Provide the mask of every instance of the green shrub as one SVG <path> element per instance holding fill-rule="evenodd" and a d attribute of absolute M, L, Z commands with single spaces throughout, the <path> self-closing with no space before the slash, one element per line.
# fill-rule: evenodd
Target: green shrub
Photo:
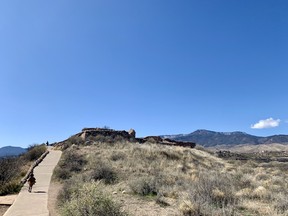
<path fill-rule="evenodd" d="M 101 187 L 96 183 L 86 183 L 81 187 L 80 187 L 75 191 L 71 194 L 71 198 L 66 201 L 61 208 L 61 215 L 64 216 L 105 216 L 109 215 L 114 216 L 122 216 L 127 215 L 125 212 L 121 211 L 121 206 L 118 204 L 112 201 L 112 199 L 105 195 L 102 191 Z"/>
<path fill-rule="evenodd" d="M 11 181 L 9 182 L 5 183 L 7 184 L 2 184 L 0 187 L 0 196 L 3 196 L 4 195 L 18 193 L 20 191 L 22 186 L 19 182 L 20 181 Z"/>
<path fill-rule="evenodd" d="M 42 154 L 46 152 L 47 148 L 45 144 L 44 146 L 43 144 L 41 145 L 32 145 L 28 147 L 28 151 L 24 154 L 25 159 L 29 161 L 33 161 L 38 159 Z"/>

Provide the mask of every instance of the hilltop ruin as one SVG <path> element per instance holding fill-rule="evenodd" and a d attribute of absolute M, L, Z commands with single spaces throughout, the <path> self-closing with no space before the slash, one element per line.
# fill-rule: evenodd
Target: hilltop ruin
<path fill-rule="evenodd" d="M 194 148 L 196 145 L 196 143 L 190 142 L 185 142 L 177 141 L 165 138 L 161 138 L 160 136 L 149 136 L 142 138 L 136 138 L 136 133 L 134 129 L 130 129 L 129 132 L 128 132 L 124 130 L 116 130 L 104 128 L 83 128 L 81 132 L 76 134 L 72 136 L 68 139 L 61 142 L 59 142 L 53 145 L 61 147 L 63 145 L 68 141 L 75 138 L 79 140 L 79 139 L 85 142 L 89 142 L 89 140 L 94 140 L 100 137 L 108 138 L 110 140 L 124 140 L 128 141 L 142 144 L 147 143 L 163 144 L 164 145 L 178 146 Z"/>

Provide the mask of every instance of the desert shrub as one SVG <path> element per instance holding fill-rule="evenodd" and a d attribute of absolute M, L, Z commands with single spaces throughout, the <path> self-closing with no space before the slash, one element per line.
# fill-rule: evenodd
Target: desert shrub
<path fill-rule="evenodd" d="M 199 190 L 210 195 L 211 200 L 214 204 L 218 204 L 221 206 L 230 204 L 234 204 L 238 202 L 238 200 L 235 196 L 235 188 L 234 186 L 235 182 L 232 176 L 228 174 L 223 173 L 223 174 L 212 172 L 207 171 L 205 174 L 200 176 L 199 181 L 200 185 Z M 201 190 L 202 186 L 204 186 L 204 190 Z"/>
<path fill-rule="evenodd" d="M 64 216 L 104 216 L 108 215 L 115 216 L 123 216 L 127 214 L 121 210 L 121 206 L 113 201 L 112 199 L 104 194 L 99 184 L 95 183 L 86 183 L 81 187 L 79 187 L 77 191 L 72 192 L 70 199 L 65 202 L 61 208 L 61 215 Z"/>
<path fill-rule="evenodd" d="M 0 188 L 0 196 L 3 196 L 4 195 L 18 193 L 21 189 L 22 185 L 18 182 L 20 181 L 10 181 L 6 183 L 1 185 Z"/>
<path fill-rule="evenodd" d="M 275 185 L 284 186 L 285 184 L 285 178 L 280 176 L 272 176 L 271 180 L 272 180 L 273 185 Z"/>
<path fill-rule="evenodd" d="M 72 144 L 68 141 L 64 142 L 62 145 L 61 143 L 61 148 L 63 151 L 69 148 Z"/>
<path fill-rule="evenodd" d="M 157 195 L 158 191 L 156 185 L 156 183 L 155 178 L 146 177 L 142 177 L 130 182 L 129 185 L 132 191 L 136 194 L 143 196 L 153 196 Z"/>
<path fill-rule="evenodd" d="M 283 214 L 288 212 L 288 205 L 287 194 L 286 196 L 283 194 L 278 194 L 276 197 L 275 201 L 276 201 L 274 205 L 274 209 L 278 212 L 277 213 Z"/>
<path fill-rule="evenodd" d="M 253 186 L 253 176 L 250 174 L 244 174 L 240 175 L 238 173 L 235 177 L 236 182 L 235 180 L 235 182 L 239 188 L 248 188 Z"/>
<path fill-rule="evenodd" d="M 60 206 L 64 204 L 66 202 L 70 201 L 72 197 L 72 194 L 76 192 L 83 184 L 83 181 L 80 179 L 76 177 L 68 180 L 67 180 L 64 182 L 62 187 L 58 194 L 57 199 L 59 207 Z"/>
<path fill-rule="evenodd" d="M 166 207 L 171 205 L 167 202 L 165 200 L 164 196 L 162 194 L 158 193 L 156 199 L 156 203 L 162 207 Z"/>
<path fill-rule="evenodd" d="M 10 157 L 11 158 L 6 158 L 0 159 L 0 188 L 1 186 L 1 185 L 6 183 L 8 182 L 16 176 L 20 171 L 20 167 L 22 164 L 22 160 L 21 162 L 20 158 L 16 158 Z"/>
<path fill-rule="evenodd" d="M 84 141 L 81 137 L 75 136 L 73 136 L 68 139 L 68 140 L 71 144 L 71 145 L 75 144 L 73 145 L 81 145 L 85 142 Z"/>
<path fill-rule="evenodd" d="M 91 175 L 91 179 L 95 180 L 95 181 L 99 180 L 103 180 L 105 184 L 111 184 L 117 181 L 117 174 L 111 166 L 107 164 L 105 164 L 99 161 L 97 164 L 96 162 L 94 166 L 92 169 Z"/>
<path fill-rule="evenodd" d="M 264 181 L 270 179 L 270 176 L 266 174 L 262 173 L 261 173 L 257 175 L 256 176 L 256 180 L 259 181 Z"/>
<path fill-rule="evenodd" d="M 76 152 L 76 151 L 72 149 L 64 152 L 62 157 L 59 163 L 55 169 L 54 174 L 56 178 L 64 180 L 69 178 L 72 176 L 72 172 L 78 173 L 79 172 L 80 172 L 87 163 L 87 161 L 84 156 Z"/>
<path fill-rule="evenodd" d="M 269 200 L 272 198 L 271 192 L 264 187 L 262 186 L 258 186 L 258 187 L 254 189 L 250 195 L 251 198 L 257 199 L 264 200 L 264 199 Z"/>
<path fill-rule="evenodd" d="M 67 149 L 73 145 L 78 145 L 76 146 L 82 145 L 84 144 L 84 140 L 80 137 L 74 136 L 72 136 L 64 142 L 61 146 L 62 146 L 62 150 L 66 150 Z"/>
<path fill-rule="evenodd" d="M 114 137 L 114 142 L 117 142 L 115 143 L 120 142 L 125 142 L 126 141 L 124 137 L 117 135 Z"/>
<path fill-rule="evenodd" d="M 170 151 L 166 151 L 162 150 L 161 152 L 160 150 L 160 155 L 161 155 L 168 159 L 169 160 L 178 160 L 182 157 L 180 155 L 174 152 Z"/>
<path fill-rule="evenodd" d="M 76 152 L 76 151 L 71 150 L 64 153 L 63 161 L 62 159 L 60 166 L 65 168 L 72 172 L 77 172 L 81 171 L 85 164 L 87 164 L 87 161 L 84 156 Z"/>
<path fill-rule="evenodd" d="M 224 212 L 229 212 L 233 211 L 233 207 L 238 203 L 239 199 L 235 194 L 235 190 L 233 177 L 228 174 L 222 174 L 212 171 L 203 171 L 199 173 L 198 180 L 191 183 L 191 188 L 189 193 L 189 197 L 190 203 L 193 203 L 193 214 L 191 213 L 190 215 L 197 215 L 195 212 L 202 212 L 198 215 L 209 215 L 213 212 L 217 215 L 215 212 L 220 209 Z M 183 214 L 188 216 L 188 213 Z"/>
<path fill-rule="evenodd" d="M 47 148 L 45 144 L 41 144 L 43 145 L 32 145 L 28 147 L 28 151 L 26 152 L 24 156 L 26 160 L 31 161 L 37 160 L 42 154 L 46 152 Z"/>
<path fill-rule="evenodd" d="M 69 179 L 72 175 L 72 173 L 68 170 L 64 168 L 62 168 L 58 166 L 54 169 L 54 174 L 53 174 L 56 178 L 64 180 Z"/>
<path fill-rule="evenodd" d="M 24 162 L 21 157 L 7 157 L 9 158 L 4 158 L 0 159 L 0 195 L 3 195 L 17 193 L 21 189 L 21 185 L 19 183 L 21 176 L 22 172 L 21 171 L 21 165 L 22 167 Z"/>
<path fill-rule="evenodd" d="M 125 159 L 126 157 L 125 153 L 121 152 L 113 152 L 110 158 L 112 161 L 116 161 Z"/>
<path fill-rule="evenodd" d="M 139 160 L 150 161 L 157 161 L 160 157 L 160 156 L 159 152 L 152 149 L 150 143 L 150 147 L 149 145 L 144 146 L 147 148 L 137 146 L 132 148 L 132 153 L 133 157 L 139 159 Z"/>
<path fill-rule="evenodd" d="M 183 216 L 198 216 L 202 215 L 201 212 L 200 206 L 198 205 L 193 204 L 190 200 L 183 200 L 180 205 L 179 208 L 179 209 Z"/>

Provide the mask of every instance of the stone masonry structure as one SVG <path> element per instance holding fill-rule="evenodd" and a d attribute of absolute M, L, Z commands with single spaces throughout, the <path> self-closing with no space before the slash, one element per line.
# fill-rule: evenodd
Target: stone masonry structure
<path fill-rule="evenodd" d="M 99 136 L 108 137 L 112 139 L 112 140 L 116 138 L 121 138 L 128 141 L 142 144 L 147 143 L 164 144 L 162 145 L 178 146 L 194 148 L 196 145 L 196 143 L 190 142 L 186 142 L 176 141 L 169 139 L 162 138 L 158 136 L 150 136 L 143 138 L 136 138 L 136 133 L 134 129 L 130 129 L 129 132 L 128 132 L 124 130 L 115 130 L 103 128 L 83 128 L 81 132 L 74 135 L 72 137 L 76 138 L 80 138 L 84 141 L 89 141 L 89 137 L 93 138 Z M 69 141 L 70 137 L 69 139 L 56 143 L 55 146 L 61 146 L 67 141 Z"/>
<path fill-rule="evenodd" d="M 80 134 L 81 134 L 80 137 L 84 139 L 82 140 L 86 140 L 89 136 L 93 136 L 94 137 L 98 135 L 106 136 L 109 137 L 114 138 L 118 136 L 119 136 L 125 139 L 129 140 L 131 138 L 135 138 L 126 131 L 125 130 L 121 131 L 114 130 L 110 129 L 96 128 L 84 128 Z"/>

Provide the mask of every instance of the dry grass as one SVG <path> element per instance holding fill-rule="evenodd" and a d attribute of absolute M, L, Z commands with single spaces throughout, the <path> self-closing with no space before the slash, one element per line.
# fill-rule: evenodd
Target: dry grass
<path fill-rule="evenodd" d="M 225 161 L 202 149 L 193 149 L 152 144 L 138 144 L 126 142 L 114 142 L 103 143 L 98 141 L 91 141 L 90 144 L 77 147 L 70 146 L 65 150 L 63 158 L 65 159 L 65 154 L 81 155 L 82 159 L 88 163 L 82 163 L 80 171 L 75 172 L 71 171 L 64 183 L 63 191 L 60 196 L 60 206 L 67 208 L 67 200 L 71 200 L 71 195 L 84 185 L 93 182 L 103 182 L 101 189 L 103 194 L 120 205 L 122 210 L 133 215 L 258 215 L 288 215 L 288 203 L 286 199 L 288 192 L 288 180 L 287 164 L 278 162 L 262 163 L 251 161 Z"/>
<path fill-rule="evenodd" d="M 3 216 L 10 206 L 2 205 L 0 205 L 0 216 Z"/>
<path fill-rule="evenodd" d="M 13 157 L 0 158 L 0 196 L 4 195 L 18 193 L 23 185 L 19 182 L 25 175 L 33 161 L 39 158 L 46 150 L 46 146 L 44 145 L 34 145 L 29 147 L 27 152 L 21 155 Z"/>

